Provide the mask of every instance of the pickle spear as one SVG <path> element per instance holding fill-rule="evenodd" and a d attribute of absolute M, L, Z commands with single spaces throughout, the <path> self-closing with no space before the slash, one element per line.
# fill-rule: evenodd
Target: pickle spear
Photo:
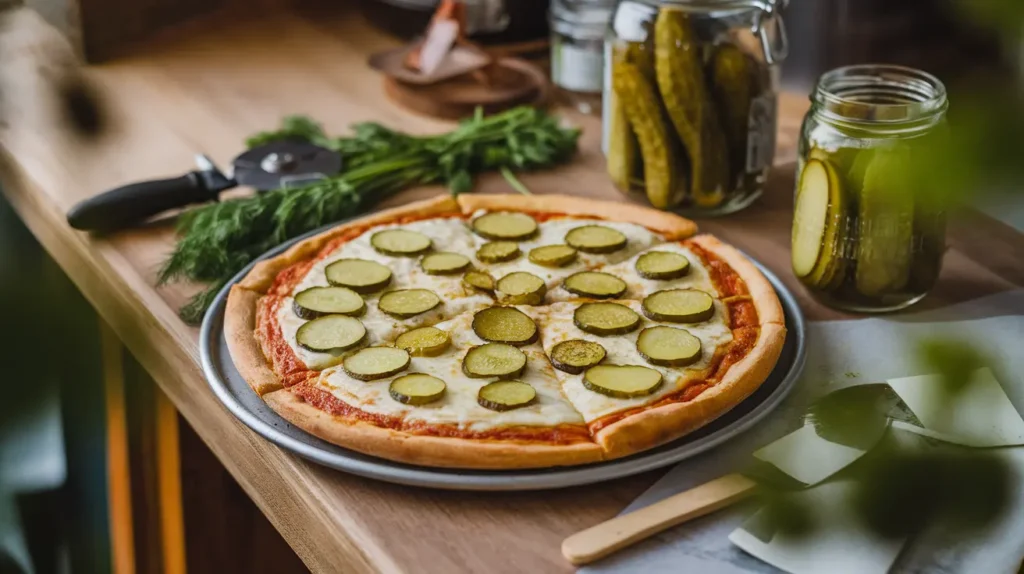
<path fill-rule="evenodd" d="M 711 81 L 714 92 L 721 107 L 721 117 L 726 131 L 730 152 L 730 157 L 740 172 L 744 171 L 743 160 L 746 154 L 750 108 L 754 94 L 753 75 L 750 61 L 745 53 L 733 44 L 726 42 L 716 47 L 711 62 Z"/>
<path fill-rule="evenodd" d="M 637 165 L 639 158 L 638 142 L 629 123 L 624 106 L 619 97 L 613 92 L 605 97 L 609 98 L 609 126 L 607 152 L 607 166 L 608 174 L 615 186 L 622 191 L 630 191 L 631 181 L 637 170 Z M 612 52 L 613 62 L 628 61 L 626 49 L 617 45 Z"/>
<path fill-rule="evenodd" d="M 691 173 L 691 198 L 697 206 L 713 207 L 721 203 L 729 189 L 729 163 L 725 135 L 719 122 L 716 109 L 707 88 L 698 46 L 694 39 L 688 15 L 684 12 L 670 7 L 662 7 L 655 21 L 655 65 L 658 86 L 665 108 L 678 135 L 684 144 L 690 157 Z"/>
<path fill-rule="evenodd" d="M 914 204 L 912 188 L 907 179 L 909 154 L 907 148 L 897 147 L 890 150 L 880 150 L 875 153 L 865 172 L 864 183 L 859 198 L 859 241 L 857 251 L 856 285 L 858 292 L 866 296 L 877 296 L 898 291 L 906 286 L 909 277 L 912 252 Z"/>
<path fill-rule="evenodd" d="M 653 206 L 662 209 L 673 207 L 682 201 L 684 187 L 680 182 L 673 154 L 674 145 L 668 126 L 664 120 L 655 85 L 636 65 L 628 62 L 621 62 L 613 65 L 612 82 L 616 100 L 621 102 L 630 125 L 636 135 L 641 151 L 647 197 Z"/>

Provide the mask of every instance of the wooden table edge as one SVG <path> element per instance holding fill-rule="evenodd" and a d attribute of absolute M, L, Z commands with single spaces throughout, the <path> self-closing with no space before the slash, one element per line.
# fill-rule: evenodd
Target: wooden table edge
<path fill-rule="evenodd" d="M 368 538 L 360 534 L 357 520 L 344 521 L 347 532 L 336 531 L 337 523 L 321 516 L 320 503 L 313 494 L 313 482 L 304 479 L 312 466 L 293 455 L 288 454 L 250 430 L 221 407 L 223 416 L 210 418 L 208 406 L 198 405 L 181 379 L 189 376 L 205 388 L 206 382 L 197 356 L 186 351 L 193 343 L 177 339 L 167 321 L 181 321 L 162 299 L 147 302 L 144 294 L 156 292 L 125 263 L 122 272 L 115 271 L 122 256 L 112 246 L 97 242 L 67 226 L 64 213 L 45 200 L 48 194 L 29 180 L 5 147 L 0 149 L 0 172 L 3 178 L 3 193 L 28 228 L 137 359 L 151 374 L 156 382 L 244 490 L 264 512 L 276 528 L 308 566 L 319 571 L 372 572 L 397 570 L 383 549 L 375 548 Z M 301 478 L 307 488 L 297 488 L 287 478 Z M 345 553 L 323 552 L 324 548 L 337 548 L 339 542 Z M 338 532 L 338 539 L 327 539 L 328 532 Z M 324 521 L 323 527 L 312 527 L 319 519 Z M 148 323 L 136 321 L 140 317 L 153 319 Z M 118 277 L 117 281 L 104 279 L 104 275 Z"/>

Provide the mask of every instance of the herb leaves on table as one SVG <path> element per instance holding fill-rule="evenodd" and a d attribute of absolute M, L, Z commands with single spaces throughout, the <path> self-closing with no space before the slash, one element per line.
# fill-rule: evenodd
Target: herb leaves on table
<path fill-rule="evenodd" d="M 522 107 L 486 117 L 479 112 L 450 133 L 433 136 L 411 136 L 375 123 L 354 124 L 352 136 L 329 138 L 315 121 L 303 116 L 286 117 L 279 131 L 259 133 L 246 141 L 249 148 L 277 140 L 300 139 L 340 152 L 345 166 L 341 174 L 296 188 L 282 189 L 198 207 L 187 212 L 179 219 L 177 245 L 159 273 L 159 284 L 182 280 L 208 283 L 208 287 L 190 300 L 179 312 L 187 323 L 197 324 L 224 285 L 254 259 L 280 244 L 329 223 L 359 215 L 371 205 L 399 191 L 419 185 L 444 184 L 455 194 L 470 191 L 477 173 L 499 170 L 519 192 L 529 193 L 512 172 L 545 168 L 565 162 L 576 152 L 579 130 L 562 127 L 557 118 L 534 108 Z"/>

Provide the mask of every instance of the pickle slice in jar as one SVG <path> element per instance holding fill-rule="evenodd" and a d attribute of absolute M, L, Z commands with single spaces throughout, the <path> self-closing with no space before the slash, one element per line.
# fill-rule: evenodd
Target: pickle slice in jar
<path fill-rule="evenodd" d="M 490 240 L 522 241 L 531 237 L 537 233 L 538 225 L 535 219 L 527 214 L 511 212 L 494 212 L 477 217 L 472 223 L 473 230 L 480 236 Z"/>
<path fill-rule="evenodd" d="M 574 312 L 573 320 L 576 327 L 586 332 L 601 336 L 612 336 L 626 334 L 638 328 L 641 323 L 641 317 L 634 311 L 628 307 L 617 303 L 601 302 L 597 303 L 586 303 L 579 306 Z"/>
<path fill-rule="evenodd" d="M 482 262 L 487 263 L 499 263 L 513 260 L 520 256 L 521 252 L 517 244 L 510 241 L 494 241 L 485 244 L 478 249 L 475 256 Z"/>
<path fill-rule="evenodd" d="M 432 242 L 429 237 L 417 232 L 398 228 L 376 232 L 371 236 L 370 243 L 380 253 L 392 256 L 415 256 L 426 252 L 431 248 Z"/>
<path fill-rule="evenodd" d="M 634 365 L 597 365 L 587 370 L 583 377 L 583 386 L 591 391 L 615 398 L 631 398 L 650 395 L 660 387 L 663 381 L 661 373 L 656 370 L 646 367 Z"/>
<path fill-rule="evenodd" d="M 912 260 L 914 202 L 912 186 L 907 179 L 909 164 L 909 151 L 901 145 L 888 150 L 876 150 L 864 176 L 864 183 L 858 198 L 858 237 L 855 278 L 857 291 L 866 296 L 879 296 L 899 291 L 907 284 Z"/>
<path fill-rule="evenodd" d="M 819 286 L 821 280 L 829 281 L 821 276 L 834 264 L 834 259 L 840 255 L 840 233 L 845 217 L 844 195 L 841 182 L 836 171 L 829 162 L 821 160 L 809 160 L 800 175 L 796 197 L 792 238 L 792 264 L 794 272 L 800 279 L 818 275 L 807 282 Z"/>
<path fill-rule="evenodd" d="M 553 366 L 557 369 L 572 374 L 579 374 L 587 369 L 600 363 L 606 356 L 606 350 L 600 344 L 590 341 L 579 339 L 571 339 L 557 344 L 551 349 L 550 359 Z"/>
<path fill-rule="evenodd" d="M 387 286 L 392 281 L 392 272 L 388 267 L 373 261 L 358 259 L 342 259 L 329 264 L 325 269 L 325 275 L 328 282 L 333 285 L 349 288 L 358 293 L 364 294 L 376 292 Z"/>
<path fill-rule="evenodd" d="M 611 253 L 625 248 L 627 241 L 626 235 L 617 230 L 603 225 L 587 225 L 575 228 L 566 233 L 565 240 L 567 244 L 577 250 L 585 253 L 604 254 Z"/>
<path fill-rule="evenodd" d="M 470 259 L 464 255 L 451 252 L 439 252 L 429 254 L 424 257 L 420 263 L 421 267 L 426 274 L 435 275 L 447 275 L 460 273 L 469 267 L 471 263 Z"/>
<path fill-rule="evenodd" d="M 635 266 L 638 274 L 645 279 L 654 280 L 672 280 L 686 276 L 690 269 L 690 261 L 683 255 L 678 253 L 661 251 L 652 251 L 641 255 L 637 260 Z"/>
<path fill-rule="evenodd" d="M 577 250 L 567 245 L 557 244 L 538 247 L 530 250 L 528 257 L 531 262 L 535 264 L 547 267 L 563 267 L 570 264 L 575 261 L 577 257 Z"/>
<path fill-rule="evenodd" d="M 639 144 L 643 166 L 644 182 L 647 198 L 655 208 L 668 209 L 681 203 L 686 194 L 685 174 L 681 173 L 677 165 L 676 148 L 668 121 L 664 116 L 654 79 L 645 75 L 637 64 L 626 62 L 614 62 L 612 73 L 612 84 L 616 100 L 621 102 L 626 116 Z"/>
<path fill-rule="evenodd" d="M 388 377 L 396 374 L 408 368 L 410 361 L 410 354 L 403 349 L 392 347 L 369 347 L 360 350 L 346 357 L 342 363 L 343 370 L 352 378 L 363 381 L 370 381 Z"/>
<path fill-rule="evenodd" d="M 315 319 L 319 317 L 332 314 L 351 315 L 361 315 L 365 309 L 365 304 L 362 298 L 353 290 L 343 287 L 313 287 L 302 291 L 294 296 L 293 309 L 296 315 L 303 319 Z"/>
<path fill-rule="evenodd" d="M 651 320 L 680 323 L 698 323 L 710 319 L 714 314 L 714 300 L 708 293 L 694 289 L 670 289 L 656 292 L 646 297 L 641 304 L 644 312 Z"/>
<path fill-rule="evenodd" d="M 527 362 L 527 357 L 521 350 L 512 345 L 501 343 L 488 343 L 483 345 L 471 348 L 466 354 L 462 363 L 463 373 L 472 378 L 500 378 L 504 379 L 517 377 L 522 374 Z"/>
<path fill-rule="evenodd" d="M 625 293 L 627 286 L 624 280 L 607 273 L 592 271 L 585 271 L 576 273 L 566 278 L 562 284 L 563 289 L 576 295 L 598 299 L 607 299 L 619 297 Z"/>
<path fill-rule="evenodd" d="M 547 290 L 546 282 L 538 276 L 525 272 L 513 272 L 498 280 L 495 287 L 497 298 L 501 303 L 513 305 L 538 305 L 542 303 Z"/>
<path fill-rule="evenodd" d="M 495 288 L 495 281 L 491 275 L 485 272 L 476 270 L 471 270 L 466 272 L 463 278 L 463 283 L 473 289 L 488 293 L 492 293 Z"/>
<path fill-rule="evenodd" d="M 423 327 L 408 331 L 396 338 L 395 346 L 405 350 L 413 356 L 425 356 L 430 357 L 437 356 L 445 352 L 450 345 L 451 341 L 449 333 L 435 327 Z"/>
<path fill-rule="evenodd" d="M 424 289 L 408 289 L 387 292 L 381 296 L 378 302 L 378 306 L 381 311 L 394 317 L 402 319 L 409 318 L 429 311 L 441 304 L 441 299 L 434 292 Z"/>
<path fill-rule="evenodd" d="M 391 398 L 400 403 L 416 406 L 432 403 L 442 398 L 446 391 L 446 385 L 444 381 L 436 377 L 421 373 L 413 373 L 394 379 L 389 386 L 389 394 Z"/>
<path fill-rule="evenodd" d="M 536 390 L 528 384 L 520 381 L 497 381 L 486 385 L 478 391 L 478 404 L 490 410 L 499 411 L 507 411 L 528 406 L 536 400 Z"/>
<path fill-rule="evenodd" d="M 637 349 L 641 356 L 651 364 L 670 367 L 680 367 L 692 364 L 701 358 L 701 340 L 684 329 L 662 326 L 657 326 L 645 329 L 641 332 L 637 340 Z"/>
<path fill-rule="evenodd" d="M 482 339 L 489 342 L 505 343 L 517 346 L 527 345 L 537 340 L 538 334 L 537 324 L 531 318 L 521 311 L 511 307 L 491 307 L 477 312 L 474 316 L 472 323 L 472 328 L 475 334 Z"/>

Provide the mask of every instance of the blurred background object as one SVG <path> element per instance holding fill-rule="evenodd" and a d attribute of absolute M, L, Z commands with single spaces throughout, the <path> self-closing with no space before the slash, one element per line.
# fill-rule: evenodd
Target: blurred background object
<path fill-rule="evenodd" d="M 1012 60 L 1008 46 L 977 19 L 966 17 L 963 8 L 978 4 L 998 5 L 1001 1 L 977 2 L 960 0 L 805 0 L 791 3 L 785 14 L 793 48 L 784 71 L 784 82 L 788 88 L 809 91 L 818 77 L 827 70 L 844 65 L 883 62 L 927 70 L 949 85 L 965 76 L 985 69 L 995 71 L 1008 69 Z"/>
<path fill-rule="evenodd" d="M 549 0 L 466 0 L 467 32 L 470 37 L 485 44 L 506 44 L 527 42 L 546 39 L 548 32 L 547 15 Z M 410 38 L 420 35 L 426 27 L 440 0 L 360 0 L 362 9 L 368 20 L 378 27 L 402 38 Z"/>

